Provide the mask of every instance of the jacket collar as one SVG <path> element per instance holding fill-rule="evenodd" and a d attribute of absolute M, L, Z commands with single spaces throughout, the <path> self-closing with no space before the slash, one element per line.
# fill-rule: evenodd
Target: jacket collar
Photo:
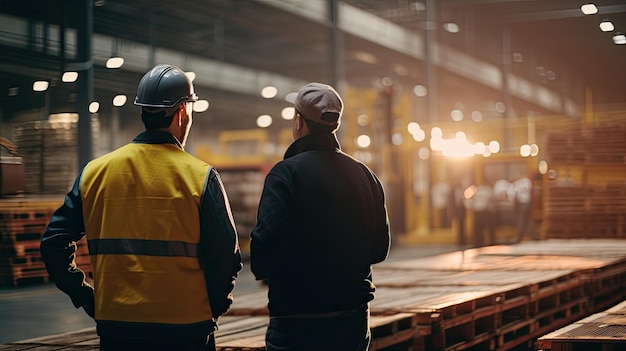
<path fill-rule="evenodd" d="M 179 141 L 170 133 L 165 131 L 159 130 L 154 130 L 150 129 L 145 131 L 141 133 L 133 139 L 133 143 L 156 144 L 172 144 L 182 149 L 183 148 Z"/>
<path fill-rule="evenodd" d="M 340 151 L 340 146 L 335 133 L 329 134 L 309 134 L 302 137 L 296 140 L 290 145 L 285 154 L 284 159 L 286 159 L 302 152 L 316 150 L 329 150 Z"/>

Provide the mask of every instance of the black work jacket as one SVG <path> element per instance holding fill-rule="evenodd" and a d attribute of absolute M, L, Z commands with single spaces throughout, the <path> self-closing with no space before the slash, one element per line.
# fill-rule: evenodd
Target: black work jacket
<path fill-rule="evenodd" d="M 383 188 L 375 174 L 362 163 L 342 152 L 334 134 L 320 135 L 310 134 L 295 141 L 287 150 L 284 159 L 273 167 L 266 177 L 258 211 L 257 223 L 251 234 L 251 269 L 257 279 L 267 279 L 269 287 L 269 308 L 271 316 L 335 312 L 343 310 L 367 308 L 374 295 L 375 287 L 372 281 L 371 265 L 386 260 L 390 242 L 389 227 Z"/>

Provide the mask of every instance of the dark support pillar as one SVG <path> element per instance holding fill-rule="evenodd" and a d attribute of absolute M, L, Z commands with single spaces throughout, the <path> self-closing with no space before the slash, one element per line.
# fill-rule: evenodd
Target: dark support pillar
<path fill-rule="evenodd" d="M 77 111 L 79 115 L 78 126 L 78 154 L 79 170 L 83 168 L 93 157 L 93 141 L 91 115 L 89 109 L 89 105 L 93 100 L 93 72 L 92 51 L 93 11 L 92 0 L 78 0 L 80 11 L 83 15 L 78 17 L 77 30 L 78 57 L 77 64 L 79 76 L 77 83 Z"/>
<path fill-rule="evenodd" d="M 331 85 L 337 89 L 342 94 L 343 76 L 344 75 L 343 68 L 344 61 L 343 58 L 343 46 L 342 33 L 339 24 L 339 4 L 340 0 L 329 0 L 329 11 L 330 21 L 332 26 L 330 34 L 331 38 L 331 46 L 330 50 L 331 60 Z"/>
<path fill-rule="evenodd" d="M 436 0 L 427 0 L 426 5 L 426 12 L 425 45 L 424 44 L 425 51 L 424 56 L 427 81 L 427 104 L 428 122 L 432 125 L 438 122 L 438 99 L 437 76 L 437 70 L 436 66 L 433 62 L 433 50 L 436 44 L 436 19 L 435 12 Z M 434 225 L 432 197 L 432 180 L 433 166 L 432 157 L 432 153 L 428 159 L 428 172 L 426 173 L 428 177 L 428 216 L 429 228 L 433 229 Z"/>

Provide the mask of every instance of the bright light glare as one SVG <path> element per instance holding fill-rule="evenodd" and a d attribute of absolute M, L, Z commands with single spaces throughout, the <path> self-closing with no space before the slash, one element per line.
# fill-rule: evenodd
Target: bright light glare
<path fill-rule="evenodd" d="M 363 126 L 363 127 L 368 125 L 369 123 L 369 116 L 365 114 L 360 114 L 357 118 L 357 123 L 359 126 Z"/>
<path fill-rule="evenodd" d="M 359 135 L 357 139 L 357 145 L 362 148 L 365 148 L 371 145 L 371 140 L 369 136 L 365 135 Z"/>
<path fill-rule="evenodd" d="M 276 96 L 278 92 L 277 88 L 273 86 L 265 86 L 261 91 L 261 96 L 264 98 L 268 98 L 266 99 L 272 98 Z"/>
<path fill-rule="evenodd" d="M 526 157 L 530 156 L 530 145 L 526 144 L 525 144 L 520 147 L 520 154 L 522 157 Z"/>
<path fill-rule="evenodd" d="M 396 145 L 401 145 L 403 141 L 402 135 L 399 133 L 394 133 L 392 136 L 392 144 Z"/>
<path fill-rule="evenodd" d="M 531 144 L 530 147 L 530 155 L 534 157 L 535 156 L 537 156 L 539 152 L 539 148 L 538 145 L 534 144 Z"/>
<path fill-rule="evenodd" d="M 126 95 L 120 94 L 121 95 L 116 95 L 113 99 L 113 105 L 118 107 L 122 106 L 126 103 L 127 99 Z"/>
<path fill-rule="evenodd" d="M 469 144 L 466 138 L 466 134 L 463 132 L 457 132 L 454 139 L 445 139 L 443 144 L 442 153 L 445 156 L 457 158 L 463 158 L 470 157 L 474 155 L 474 148 L 472 144 Z"/>
<path fill-rule="evenodd" d="M 454 121 L 459 122 L 463 120 L 464 116 L 462 111 L 458 109 L 455 109 L 451 111 L 451 119 Z"/>
<path fill-rule="evenodd" d="M 593 4 L 585 4 L 581 6 L 581 11 L 586 15 L 596 14 L 598 11 L 597 7 Z"/>
<path fill-rule="evenodd" d="M 438 137 L 432 137 L 430 140 L 430 146 L 431 150 L 436 151 L 442 151 L 443 147 L 444 141 L 442 138 Z"/>
<path fill-rule="evenodd" d="M 378 60 L 375 56 L 369 53 L 361 51 L 357 52 L 356 51 L 355 57 L 357 60 L 370 64 L 375 64 L 379 61 Z"/>
<path fill-rule="evenodd" d="M 124 63 L 124 59 L 121 57 L 110 57 L 106 62 L 106 68 L 112 69 L 116 69 L 122 67 Z"/>
<path fill-rule="evenodd" d="M 495 141 L 490 141 L 490 142 L 488 145 L 488 150 L 493 154 L 498 153 L 500 150 L 500 146 L 499 142 Z"/>
<path fill-rule="evenodd" d="M 612 22 L 608 21 L 609 20 L 605 20 L 599 24 L 600 28 L 603 32 L 610 32 L 614 30 L 615 28 Z"/>
<path fill-rule="evenodd" d="M 543 160 L 541 160 L 538 164 L 538 170 L 540 174 L 544 175 L 547 173 L 548 169 L 548 165 L 547 161 Z"/>
<path fill-rule="evenodd" d="M 33 84 L 33 91 L 45 91 L 48 89 L 49 83 L 50 82 L 44 81 L 35 81 Z"/>
<path fill-rule="evenodd" d="M 615 44 L 622 45 L 626 44 L 626 36 L 623 34 L 617 34 L 613 36 L 613 40 Z"/>
<path fill-rule="evenodd" d="M 76 81 L 78 77 L 78 73 L 76 72 L 64 72 L 64 73 L 62 76 L 62 81 L 68 83 L 74 82 Z"/>
<path fill-rule="evenodd" d="M 433 127 L 431 130 L 431 137 L 434 138 L 440 138 L 443 136 L 443 132 L 441 128 L 437 127 Z"/>
<path fill-rule="evenodd" d="M 407 124 L 407 129 L 410 134 L 414 134 L 415 133 L 421 129 L 418 123 L 416 122 L 411 122 Z"/>
<path fill-rule="evenodd" d="M 209 107 L 210 105 L 208 101 L 209 100 L 199 100 L 193 103 L 193 111 L 199 113 L 205 112 Z"/>
<path fill-rule="evenodd" d="M 54 123 L 74 123 L 78 122 L 79 116 L 77 113 L 58 113 L 56 114 L 50 114 L 48 118 L 48 121 Z"/>
<path fill-rule="evenodd" d="M 481 155 L 485 152 L 486 146 L 483 142 L 476 142 L 474 145 L 474 153 L 477 155 Z"/>
<path fill-rule="evenodd" d="M 99 102 L 95 101 L 94 101 L 90 103 L 89 108 L 90 113 L 94 114 L 98 112 L 100 106 Z"/>
<path fill-rule="evenodd" d="M 428 92 L 426 87 L 422 85 L 416 85 L 413 90 L 414 94 L 419 97 L 424 97 L 426 96 Z"/>
<path fill-rule="evenodd" d="M 258 127 L 262 128 L 266 128 L 270 126 L 272 123 L 272 117 L 268 115 L 262 115 L 258 117 L 257 118 L 256 123 Z"/>
<path fill-rule="evenodd" d="M 481 122 L 483 119 L 482 113 L 480 111 L 474 110 L 476 111 L 472 111 L 471 115 L 471 119 L 475 122 Z"/>
<path fill-rule="evenodd" d="M 430 156 L 430 150 L 426 147 L 421 147 L 418 151 L 418 156 L 421 160 L 425 160 L 429 158 Z"/>
<path fill-rule="evenodd" d="M 455 23 L 445 23 L 443 26 L 443 27 L 447 32 L 452 33 L 458 33 L 459 31 L 459 26 Z"/>
<path fill-rule="evenodd" d="M 425 140 L 426 136 L 426 132 L 421 129 L 420 129 L 414 133 L 412 133 L 412 135 L 415 141 L 421 142 L 421 141 Z"/>
<path fill-rule="evenodd" d="M 466 199 L 470 199 L 476 194 L 477 190 L 477 189 L 476 185 L 471 185 L 465 189 L 463 193 L 463 197 Z"/>
<path fill-rule="evenodd" d="M 281 113 L 281 117 L 285 120 L 292 120 L 294 117 L 295 111 L 294 107 L 286 107 L 282 109 Z"/>

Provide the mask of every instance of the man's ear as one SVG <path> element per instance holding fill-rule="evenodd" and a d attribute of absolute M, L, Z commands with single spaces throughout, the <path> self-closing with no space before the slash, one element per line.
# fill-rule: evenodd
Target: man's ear
<path fill-rule="evenodd" d="M 303 128 L 304 121 L 302 115 L 298 113 L 297 116 L 296 120 L 295 118 L 296 128 L 298 130 L 302 130 Z"/>
<path fill-rule="evenodd" d="M 182 126 L 185 118 L 186 118 L 186 110 L 184 104 L 180 104 L 182 105 L 179 105 L 179 109 L 177 111 L 175 118 L 177 118 L 177 122 L 178 126 Z"/>

